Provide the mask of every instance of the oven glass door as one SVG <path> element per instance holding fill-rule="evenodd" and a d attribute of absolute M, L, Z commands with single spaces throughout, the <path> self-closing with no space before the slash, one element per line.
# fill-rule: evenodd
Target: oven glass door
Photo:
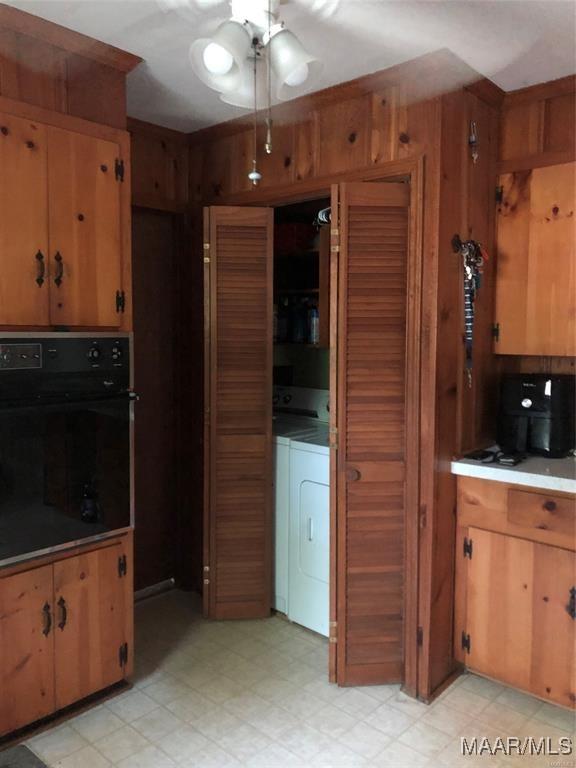
<path fill-rule="evenodd" d="M 0 561 L 113 531 L 130 525 L 130 489 L 131 403 L 127 395 L 102 399 L 34 405 L 4 404 L 0 409 Z"/>

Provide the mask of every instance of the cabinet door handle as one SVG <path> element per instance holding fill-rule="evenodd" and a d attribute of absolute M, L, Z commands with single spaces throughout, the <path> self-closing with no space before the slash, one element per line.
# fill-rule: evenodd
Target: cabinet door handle
<path fill-rule="evenodd" d="M 353 482 L 359 481 L 361 478 L 361 474 L 359 470 L 354 468 L 351 468 L 346 471 L 346 476 L 348 480 L 348 481 Z"/>
<path fill-rule="evenodd" d="M 50 603 L 46 602 L 43 607 L 42 611 L 43 615 L 43 631 L 44 636 L 48 636 L 51 630 L 52 626 L 52 619 Z"/>
<path fill-rule="evenodd" d="M 56 269 L 56 274 L 54 280 L 55 285 L 59 287 L 62 283 L 64 272 L 64 264 L 63 259 L 59 251 L 55 253 Z"/>
<path fill-rule="evenodd" d="M 544 509 L 551 512 L 556 510 L 557 505 L 555 501 L 551 500 L 546 500 L 543 506 Z"/>
<path fill-rule="evenodd" d="M 59 608 L 60 612 L 60 619 L 58 623 L 58 627 L 62 630 L 64 629 L 67 623 L 67 608 L 65 599 L 61 596 L 59 599 L 57 604 Z"/>
<path fill-rule="evenodd" d="M 44 255 L 40 250 L 36 253 L 35 258 L 37 261 L 37 273 L 36 282 L 39 287 L 43 285 L 45 277 L 45 268 Z"/>
<path fill-rule="evenodd" d="M 569 601 L 566 607 L 566 611 L 567 611 L 569 615 L 573 620 L 576 619 L 576 587 L 573 586 L 570 590 L 569 595 Z"/>

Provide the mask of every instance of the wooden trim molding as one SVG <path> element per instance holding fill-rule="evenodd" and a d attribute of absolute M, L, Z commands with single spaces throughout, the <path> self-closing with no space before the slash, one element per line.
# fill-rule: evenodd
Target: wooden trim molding
<path fill-rule="evenodd" d="M 517 106 L 521 104 L 553 98 L 565 95 L 569 95 L 576 92 L 576 75 L 571 75 L 551 81 L 530 86 L 510 92 L 505 93 L 503 104 L 504 109 Z"/>
<path fill-rule="evenodd" d="M 0 26 L 36 39 L 44 41 L 56 47 L 95 61 L 126 73 L 130 72 L 142 61 L 140 57 L 56 24 L 24 11 L 0 3 Z"/>

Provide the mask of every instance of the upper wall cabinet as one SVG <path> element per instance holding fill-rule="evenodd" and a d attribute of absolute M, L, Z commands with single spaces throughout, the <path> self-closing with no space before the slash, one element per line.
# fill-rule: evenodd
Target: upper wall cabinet
<path fill-rule="evenodd" d="M 496 318 L 497 337 L 494 351 L 500 354 L 558 356 L 576 356 L 576 295 L 575 162 L 503 174 L 499 182 L 501 190 L 497 213 L 497 248 Z"/>
<path fill-rule="evenodd" d="M 127 165 L 121 144 L 97 135 L 66 130 L 6 114 L 0 114 L 0 303 L 0 326 L 114 328 L 125 327 L 124 311 L 126 304 L 126 264 L 122 261 L 129 258 L 122 233 L 129 222 L 123 220 L 123 170 Z"/>

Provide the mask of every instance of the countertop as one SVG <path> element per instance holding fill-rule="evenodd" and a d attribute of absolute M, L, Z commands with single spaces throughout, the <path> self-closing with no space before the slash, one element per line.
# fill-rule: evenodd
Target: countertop
<path fill-rule="evenodd" d="M 544 457 L 532 456 L 513 467 L 507 467 L 493 463 L 486 464 L 468 459 L 455 460 L 451 464 L 451 472 L 458 475 L 473 477 L 541 489 L 572 493 L 576 493 L 576 457 L 572 456 L 561 459 L 549 459 Z"/>

